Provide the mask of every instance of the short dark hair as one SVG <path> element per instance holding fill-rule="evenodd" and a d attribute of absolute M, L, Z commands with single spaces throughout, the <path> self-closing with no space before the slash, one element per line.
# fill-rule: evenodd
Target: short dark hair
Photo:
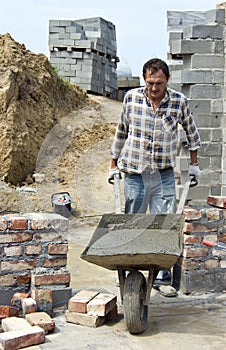
<path fill-rule="evenodd" d="M 143 76 L 144 78 L 147 71 L 147 70 L 151 70 L 152 73 L 156 73 L 157 71 L 161 69 L 166 76 L 167 80 L 170 77 L 169 68 L 165 61 L 162 60 L 158 58 L 154 58 L 149 60 L 143 65 Z"/>

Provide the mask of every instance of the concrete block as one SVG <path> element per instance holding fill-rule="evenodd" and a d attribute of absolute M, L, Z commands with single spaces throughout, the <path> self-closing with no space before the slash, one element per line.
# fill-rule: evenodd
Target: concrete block
<path fill-rule="evenodd" d="M 50 26 L 49 30 L 50 36 L 51 38 L 51 34 L 54 33 L 63 33 L 65 32 L 65 28 L 64 27 L 54 26 Z"/>
<path fill-rule="evenodd" d="M 55 321 L 45 312 L 34 312 L 36 313 L 31 313 L 26 315 L 25 318 L 27 323 L 31 326 L 38 326 L 42 328 L 45 332 L 45 334 L 48 334 L 49 332 L 53 332 L 55 328 Z"/>
<path fill-rule="evenodd" d="M 221 153 L 222 155 L 222 145 L 217 142 L 218 143 L 211 143 L 208 141 L 207 143 L 203 143 L 201 148 L 199 150 L 199 155 L 203 157 L 205 157 L 207 154 L 210 158 L 210 156 L 218 156 L 218 158 Z"/>
<path fill-rule="evenodd" d="M 199 132 L 201 140 L 204 142 L 204 141 L 208 141 L 212 140 L 212 131 L 211 129 L 203 128 L 199 128 Z M 214 141 L 216 141 L 215 138 Z"/>
<path fill-rule="evenodd" d="M 60 20 L 59 22 L 59 26 L 65 27 L 68 26 L 66 27 L 73 26 L 73 21 L 69 20 Z"/>
<path fill-rule="evenodd" d="M 91 300 L 87 305 L 87 313 L 88 315 L 97 316 L 105 316 L 115 307 L 117 300 L 117 299 L 116 295 L 111 294 L 99 293 L 96 297 Z"/>
<path fill-rule="evenodd" d="M 186 39 L 188 40 L 175 40 L 170 42 L 170 46 L 169 51 L 172 55 L 178 54 L 176 55 L 182 54 L 182 55 L 186 54 L 203 53 L 210 53 L 212 50 L 213 43 L 209 40 L 192 40 Z"/>
<path fill-rule="evenodd" d="M 206 12 L 206 23 L 209 24 L 214 23 L 218 23 L 225 24 L 225 9 L 215 9 L 207 11 Z"/>
<path fill-rule="evenodd" d="M 7 318 L 2 320 L 2 330 L 5 332 L 19 330 L 24 330 L 29 329 L 32 327 L 28 321 L 23 318 L 15 317 L 9 317 Z"/>
<path fill-rule="evenodd" d="M 201 84 L 197 84 L 189 87 L 189 94 L 184 93 L 191 98 L 200 99 L 206 99 L 204 98 L 211 99 L 217 99 L 221 98 L 221 86 L 219 85 L 213 85 Z M 183 87 L 182 90 L 183 92 Z"/>
<path fill-rule="evenodd" d="M 179 156 L 181 157 L 176 157 L 176 169 L 181 172 L 181 171 L 185 171 L 187 172 L 188 170 L 190 161 L 189 158 L 185 157 L 183 157 Z"/>
<path fill-rule="evenodd" d="M 174 40 L 181 40 L 183 37 L 183 32 L 181 31 L 175 32 L 171 31 L 170 33 L 169 31 L 169 43 Z"/>
<path fill-rule="evenodd" d="M 60 21 L 58 20 L 49 20 L 49 27 L 51 27 L 56 26 L 56 27 L 60 25 Z"/>
<path fill-rule="evenodd" d="M 222 55 L 205 55 L 195 54 L 191 56 L 191 59 L 190 68 L 194 69 L 197 68 L 202 68 L 200 69 L 208 68 L 212 69 L 216 68 L 221 69 L 224 65 L 224 56 Z"/>
<path fill-rule="evenodd" d="M 194 25 L 192 26 L 186 27 L 183 32 L 183 38 L 186 39 L 205 39 L 209 38 L 214 39 L 223 39 L 223 26 L 219 25 Z"/>
<path fill-rule="evenodd" d="M 181 71 L 181 83 L 184 84 L 211 84 L 212 82 L 212 72 L 211 70 L 193 69 L 195 70 L 185 69 Z"/>
<path fill-rule="evenodd" d="M 45 342 L 45 333 L 43 329 L 37 326 L 35 326 L 25 330 L 18 330 L 0 333 L 0 345 L 2 350 L 14 350 L 23 348 L 28 347 L 33 345 L 37 345 Z"/>
<path fill-rule="evenodd" d="M 105 315 L 104 317 L 98 316 L 94 316 L 86 314 L 73 312 L 70 312 L 67 310 L 66 309 L 65 316 L 67 322 L 72 323 L 79 325 L 90 327 L 98 327 L 102 325 L 106 322 L 107 317 Z"/>
<path fill-rule="evenodd" d="M 215 99 L 211 101 L 210 100 L 211 104 L 210 107 L 211 105 L 210 112 L 213 113 L 223 113 L 224 111 L 223 107 L 223 103 L 222 99 L 216 100 L 218 99 Z"/>
<path fill-rule="evenodd" d="M 196 124 L 198 128 L 210 128 L 208 127 L 216 128 L 221 127 L 222 120 L 222 116 L 217 114 L 212 115 L 204 114 L 203 115 L 199 114 L 198 118 L 196 118 Z"/>
<path fill-rule="evenodd" d="M 223 68 L 222 70 L 215 69 L 214 71 L 213 69 L 212 83 L 215 84 L 222 84 L 223 86 L 224 82 L 224 72 Z"/>
<path fill-rule="evenodd" d="M 98 293 L 97 291 L 87 290 L 81 290 L 71 298 L 69 299 L 68 304 L 68 310 L 69 312 L 73 312 L 86 313 L 87 311 L 87 305 L 92 299 L 98 295 Z"/>

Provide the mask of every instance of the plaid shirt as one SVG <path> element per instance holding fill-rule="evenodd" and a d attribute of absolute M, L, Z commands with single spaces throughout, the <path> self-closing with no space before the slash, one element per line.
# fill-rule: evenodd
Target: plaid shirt
<path fill-rule="evenodd" d="M 177 136 L 178 123 L 181 124 L 186 133 L 187 137 L 188 146 L 190 150 L 197 150 L 201 145 L 200 137 L 193 118 L 190 111 L 187 98 L 183 94 L 167 88 L 165 96 L 156 111 L 153 110 L 152 105 L 145 92 L 145 87 L 130 90 L 126 93 L 123 104 L 123 109 L 120 120 L 117 127 L 115 137 L 111 149 L 112 158 L 118 159 L 118 166 L 121 171 L 139 174 L 147 170 L 152 172 L 158 169 L 163 169 L 175 166 L 175 159 L 177 152 L 178 137 Z"/>

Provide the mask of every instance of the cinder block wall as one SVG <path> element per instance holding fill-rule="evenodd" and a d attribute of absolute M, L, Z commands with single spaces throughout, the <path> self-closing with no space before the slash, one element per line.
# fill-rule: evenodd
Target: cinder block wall
<path fill-rule="evenodd" d="M 226 122 L 225 105 L 225 40 L 225 8 L 218 8 L 205 12 L 205 18 L 198 24 L 193 24 L 181 27 L 179 32 L 169 32 L 169 51 L 168 55 L 171 74 L 171 81 L 170 86 L 184 93 L 190 99 L 190 107 L 199 130 L 202 141 L 202 147 L 199 151 L 199 160 L 202 173 L 199 179 L 199 185 L 189 191 L 189 199 L 192 199 L 192 205 L 205 205 L 208 195 L 225 195 L 226 191 L 226 172 L 225 133 L 224 131 Z M 181 173 L 181 185 L 177 185 L 177 197 L 179 200 L 189 165 L 189 153 L 186 147 L 185 138 L 182 131 L 181 136 L 181 148 L 178 154 L 176 169 Z"/>
<path fill-rule="evenodd" d="M 59 75 L 69 81 L 78 85 L 89 92 L 117 99 L 117 76 L 116 71 L 118 59 L 117 55 L 116 36 L 115 27 L 111 22 L 107 21 L 100 17 L 91 18 L 76 20 L 49 20 L 49 40 L 50 62 L 57 70 Z"/>
<path fill-rule="evenodd" d="M 0 254 L 1 258 L 0 265 L 0 304 L 10 304 L 10 299 L 15 292 L 30 292 L 32 296 L 37 302 L 38 306 L 50 309 L 53 307 L 56 299 L 60 303 L 57 293 L 64 292 L 64 298 L 67 298 L 67 294 L 70 295 L 70 273 L 66 270 L 68 245 L 67 237 L 68 227 L 68 220 L 60 215 L 53 213 L 42 214 L 34 213 L 29 214 L 18 214 L 0 216 Z M 66 302 L 61 300 L 62 305 Z"/>

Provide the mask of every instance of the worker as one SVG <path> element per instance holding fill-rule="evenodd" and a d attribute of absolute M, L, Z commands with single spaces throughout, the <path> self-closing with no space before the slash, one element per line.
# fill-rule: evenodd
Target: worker
<path fill-rule="evenodd" d="M 158 58 L 152 58 L 143 65 L 143 78 L 146 86 L 128 90 L 124 98 L 122 112 L 117 126 L 115 136 L 111 148 L 111 162 L 109 172 L 109 179 L 113 179 L 116 174 L 124 173 L 125 214 L 146 213 L 148 208 L 151 214 L 170 213 L 176 213 L 176 198 L 174 169 L 178 143 L 177 130 L 180 123 L 186 134 L 190 157 L 189 174 L 194 175 L 197 179 L 200 175 L 200 171 L 198 159 L 198 149 L 201 145 L 200 137 L 193 117 L 190 111 L 188 100 L 182 93 L 173 90 L 167 86 L 170 77 L 169 68 L 166 62 Z M 160 271 L 156 278 L 164 283 L 164 274 L 169 280 L 169 272 L 164 271 Z M 172 289 L 170 295 L 176 292 Z"/>

